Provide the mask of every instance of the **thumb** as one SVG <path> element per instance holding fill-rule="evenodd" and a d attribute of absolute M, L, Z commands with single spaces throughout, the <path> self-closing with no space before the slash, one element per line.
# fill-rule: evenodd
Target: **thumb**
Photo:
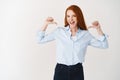
<path fill-rule="evenodd" d="M 58 23 L 53 21 L 52 24 L 56 24 L 57 26 L 57 24 Z"/>
<path fill-rule="evenodd" d="M 93 26 L 89 26 L 88 29 L 93 28 L 95 28 Z"/>

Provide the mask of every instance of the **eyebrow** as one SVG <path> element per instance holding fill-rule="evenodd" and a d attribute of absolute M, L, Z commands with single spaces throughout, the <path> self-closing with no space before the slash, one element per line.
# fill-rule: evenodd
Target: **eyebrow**
<path fill-rule="evenodd" d="M 68 13 L 66 16 L 70 16 Z M 76 16 L 76 14 L 71 15 L 74 16 Z"/>

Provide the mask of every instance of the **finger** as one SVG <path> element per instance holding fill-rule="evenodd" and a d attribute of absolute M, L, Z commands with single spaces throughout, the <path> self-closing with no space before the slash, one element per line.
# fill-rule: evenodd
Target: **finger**
<path fill-rule="evenodd" d="M 55 20 L 52 18 L 49 18 L 46 20 L 51 22 Z"/>
<path fill-rule="evenodd" d="M 52 22 L 52 24 L 56 24 L 57 26 L 57 22 Z"/>
<path fill-rule="evenodd" d="M 94 21 L 92 24 L 92 25 L 97 26 L 99 25 L 99 22 L 98 21 Z"/>
<path fill-rule="evenodd" d="M 57 26 L 57 22 L 51 22 L 51 24 L 56 24 Z"/>
<path fill-rule="evenodd" d="M 47 20 L 48 21 L 52 21 L 55 20 L 51 17 L 48 17 Z"/>
<path fill-rule="evenodd" d="M 95 27 L 93 26 L 89 26 L 88 29 L 93 28 Z"/>

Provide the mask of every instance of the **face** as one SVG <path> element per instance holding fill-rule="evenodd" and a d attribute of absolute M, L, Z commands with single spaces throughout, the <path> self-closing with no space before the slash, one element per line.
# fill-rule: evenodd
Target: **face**
<path fill-rule="evenodd" d="M 77 27 L 77 17 L 75 13 L 71 10 L 68 10 L 67 13 L 67 21 L 71 28 L 73 28 Z"/>

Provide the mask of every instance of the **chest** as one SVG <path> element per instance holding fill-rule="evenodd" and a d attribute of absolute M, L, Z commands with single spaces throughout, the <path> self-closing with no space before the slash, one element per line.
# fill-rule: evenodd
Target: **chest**
<path fill-rule="evenodd" d="M 89 39 L 86 33 L 80 33 L 76 35 L 73 37 L 72 38 L 71 34 L 63 32 L 61 34 L 60 32 L 57 36 L 57 40 L 56 38 L 58 44 L 62 46 L 67 47 L 74 46 L 75 47 L 86 46 L 88 44 L 89 40 Z"/>

